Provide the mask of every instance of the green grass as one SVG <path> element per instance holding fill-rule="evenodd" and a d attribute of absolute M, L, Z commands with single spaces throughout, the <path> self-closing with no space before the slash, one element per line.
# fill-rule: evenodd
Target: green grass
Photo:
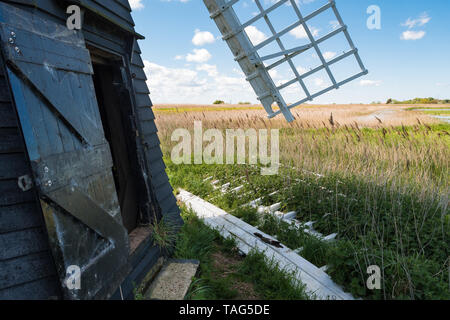
<path fill-rule="evenodd" d="M 178 228 L 169 221 L 163 217 L 159 222 L 155 216 L 154 222 L 149 226 L 153 240 L 164 254 L 169 254 L 173 251 L 177 237 L 176 232 Z"/>
<path fill-rule="evenodd" d="M 430 97 L 428 98 L 416 98 L 408 100 L 400 101 L 393 99 L 388 99 L 391 100 L 393 104 L 436 104 L 434 105 L 441 104 L 448 104 L 450 103 L 450 99 L 437 99 Z"/>
<path fill-rule="evenodd" d="M 433 111 L 429 110 L 431 111 L 423 111 L 421 112 L 427 114 L 432 115 L 450 115 L 450 110 L 437 110 Z"/>
<path fill-rule="evenodd" d="M 326 265 L 327 261 L 326 258 L 328 248 L 326 243 L 297 229 L 290 224 L 271 215 L 265 215 L 262 220 L 262 222 L 259 227 L 262 231 L 275 237 L 285 245 L 294 251 L 299 248 L 303 248 L 300 254 L 309 261 L 319 267 Z"/>
<path fill-rule="evenodd" d="M 259 298 L 264 299 L 308 299 L 303 286 L 295 281 L 291 274 L 281 269 L 272 261 L 268 261 L 262 253 L 252 252 L 244 258 L 238 256 L 236 245 L 233 239 L 225 239 L 216 231 L 207 226 L 191 212 L 183 208 L 182 215 L 185 222 L 179 234 L 175 251 L 175 257 L 183 259 L 196 259 L 200 261 L 200 269 L 198 277 L 192 283 L 186 298 L 194 300 L 200 300 L 211 299 L 215 300 L 226 299 L 246 299 L 232 286 L 238 282 L 250 284 Z M 237 265 L 231 266 L 231 270 L 224 274 L 214 266 L 214 253 L 219 253 L 234 260 Z"/>
<path fill-rule="evenodd" d="M 443 190 L 448 189 L 448 177 L 450 141 L 450 124 L 437 124 L 435 125 L 421 125 L 380 128 L 378 129 L 350 127 L 339 128 L 332 130 L 327 128 L 302 130 L 294 129 L 283 129 L 280 133 L 280 146 L 291 146 L 285 150 L 281 149 L 281 159 L 283 163 L 325 174 L 334 173 L 346 176 L 357 176 L 364 179 L 380 182 L 389 180 L 404 185 L 425 189 L 437 187 Z"/>
<path fill-rule="evenodd" d="M 434 115 L 449 115 L 450 113 L 449 106 L 443 107 L 414 107 L 406 109 L 406 110 L 411 111 L 417 111 L 421 112 L 425 114 Z"/>
<path fill-rule="evenodd" d="M 355 295 L 368 299 L 437 299 L 450 298 L 448 287 L 448 267 L 450 227 L 450 215 L 442 198 L 424 198 L 407 188 L 396 188 L 390 185 L 378 185 L 361 180 L 356 177 L 349 178 L 336 175 L 330 175 L 320 178 L 312 174 L 306 174 L 287 169 L 275 177 L 262 177 L 255 168 L 243 166 L 219 166 L 209 165 L 175 166 L 168 163 L 169 173 L 176 186 L 182 186 L 214 203 L 267 233 L 275 236 L 283 243 L 292 249 L 303 248 L 301 255 L 318 267 L 328 265 L 330 274 L 336 282 Z M 264 197 L 263 204 L 267 205 L 277 202 L 284 203 L 283 212 L 296 210 L 299 221 L 316 221 L 314 227 L 324 235 L 338 232 L 339 238 L 335 243 L 325 243 L 271 216 L 260 217 L 254 209 L 239 206 L 259 197 Z M 249 183 L 242 192 L 244 196 L 239 198 L 231 194 L 223 195 L 202 180 L 211 175 L 222 181 L 229 181 L 241 177 Z M 382 291 L 368 291 L 365 286 L 367 267 L 374 264 L 380 266 L 384 274 Z M 276 190 L 284 191 L 270 197 L 266 195 Z M 236 181 L 231 184 L 236 187 L 244 181 Z"/>
<path fill-rule="evenodd" d="M 259 225 L 260 221 L 260 215 L 257 214 L 256 210 L 250 207 L 245 206 L 243 207 L 238 207 L 233 211 L 233 215 L 239 218 L 245 222 L 249 224 L 254 226 Z"/>
<path fill-rule="evenodd" d="M 261 176 L 258 168 L 242 165 L 173 165 L 170 160 L 166 161 L 171 182 L 176 187 L 182 187 L 270 234 L 275 236 L 291 249 L 303 248 L 300 254 L 320 268 L 328 264 L 330 274 L 334 280 L 356 296 L 368 299 L 450 299 L 449 281 L 450 231 L 449 190 L 450 124 L 439 124 L 371 129 L 354 127 L 311 129 L 288 128 L 280 131 L 281 146 L 290 146 L 282 159 L 286 165 L 276 176 Z M 240 206 L 259 197 L 263 197 L 263 206 L 281 202 L 283 212 L 296 211 L 298 220 L 303 222 L 315 221 L 314 228 L 325 235 L 338 232 L 337 242 L 324 243 L 286 223 L 269 216 L 262 217 L 253 209 Z M 366 289 L 367 269 L 371 265 L 379 265 L 383 273 L 382 290 L 372 291 Z M 231 181 L 231 188 L 246 184 L 238 196 L 229 193 L 224 195 L 202 180 L 211 176 L 223 183 Z M 301 170 L 286 169 L 294 165 Z M 273 196 L 267 196 L 274 191 L 281 191 Z M 300 157 L 300 161 L 291 161 L 296 157 Z M 324 174 L 319 176 L 308 171 Z"/>
<path fill-rule="evenodd" d="M 259 292 L 264 299 L 271 300 L 302 300 L 309 299 L 305 293 L 305 287 L 300 282 L 295 285 L 292 284 L 295 280 L 294 276 L 286 272 L 280 272 L 279 265 L 272 260 L 268 260 L 263 253 L 253 251 L 245 258 L 239 269 L 238 276 L 244 279 L 248 279 L 255 285 L 255 289 Z"/>

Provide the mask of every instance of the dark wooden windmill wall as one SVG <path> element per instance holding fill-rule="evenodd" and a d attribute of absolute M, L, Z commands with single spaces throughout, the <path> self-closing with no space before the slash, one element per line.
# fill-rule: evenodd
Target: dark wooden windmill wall
<path fill-rule="evenodd" d="M 111 297 L 121 282 L 122 295 L 129 298 L 132 293 L 132 283 L 138 283 L 160 255 L 148 239 L 130 257 L 126 231 L 117 212 L 118 204 L 111 173 L 112 160 L 104 135 L 91 78 L 93 70 L 88 54 L 114 57 L 120 68 L 122 82 L 117 85 L 117 91 L 132 111 L 129 121 L 135 132 L 132 144 L 136 150 L 133 161 L 139 186 L 140 204 L 141 221 L 147 222 L 155 216 L 165 216 L 177 223 L 181 223 L 178 207 L 166 174 L 144 72 L 144 66 L 137 40 L 143 37 L 135 33 L 128 0 L 84 0 L 74 1 L 52 0 L 0 0 L 1 47 L 6 60 L 0 62 L 5 71 L 0 73 L 0 285 L 0 299 L 65 297 L 75 299 Z M 45 35 L 48 29 L 59 29 L 59 35 L 65 34 L 66 8 L 70 4 L 77 4 L 83 8 L 84 18 L 82 33 L 66 35 L 61 39 Z M 83 275 L 88 281 L 88 287 L 74 294 L 61 286 L 65 276 L 64 271 L 68 264 L 90 265 Z M 18 188 L 17 179 L 26 174 L 35 178 L 37 186 L 25 192 Z M 17 45 L 23 52 L 17 53 L 7 38 L 17 30 Z M 35 104 L 41 109 L 41 122 L 36 117 Z M 94 98 L 77 106 L 78 99 L 88 99 L 94 93 Z M 4 13 L 21 13 L 16 19 Z M 36 60 L 34 56 L 45 57 L 46 61 Z M 96 265 L 92 266 L 88 263 L 93 257 Z M 66 244 L 77 249 L 68 251 Z M 79 242 L 77 235 L 82 235 L 83 243 Z M 65 95 L 72 97 L 64 104 Z M 55 56 L 65 57 L 60 62 Z M 45 137 L 50 144 L 43 143 Z"/>
<path fill-rule="evenodd" d="M 22 298 L 47 299 L 52 296 L 56 297 L 60 296 L 58 279 L 51 255 L 43 218 L 38 206 L 37 197 L 33 189 L 24 192 L 17 186 L 18 179 L 23 176 L 31 175 L 31 171 L 15 109 L 11 100 L 8 83 L 3 66 L 3 61 L 0 56 L 0 300 Z"/>

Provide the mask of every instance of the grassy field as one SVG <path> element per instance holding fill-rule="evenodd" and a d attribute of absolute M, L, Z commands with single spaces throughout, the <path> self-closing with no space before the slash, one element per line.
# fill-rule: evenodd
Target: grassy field
<path fill-rule="evenodd" d="M 251 109 L 245 111 L 245 106 L 220 106 L 230 110 L 198 107 L 198 111 L 161 112 L 162 107 L 156 107 L 157 123 L 171 181 L 174 186 L 183 187 L 271 234 L 293 249 L 303 248 L 301 255 L 319 267 L 326 265 L 332 278 L 356 296 L 371 299 L 449 299 L 450 214 L 448 209 L 449 187 L 450 125 L 439 122 L 429 114 L 415 110 L 410 106 L 373 105 L 317 106 L 310 105 L 295 110 L 297 121 L 288 125 L 282 118 L 267 120 L 263 111 Z M 263 177 L 254 167 L 243 165 L 175 165 L 170 162 L 170 152 L 174 144 L 169 137 L 175 128 L 191 129 L 195 120 L 201 120 L 204 128 L 280 128 L 280 158 L 283 166 L 277 176 Z M 314 227 L 323 234 L 338 233 L 337 242 L 325 243 L 270 216 L 259 216 L 254 209 L 240 206 L 258 197 L 263 197 L 264 204 L 283 203 L 282 211 L 296 211 L 299 221 L 315 221 Z M 246 184 L 241 195 L 222 194 L 203 181 L 208 175 L 225 182 L 231 181 L 234 186 Z M 380 265 L 383 274 L 382 290 L 367 290 L 365 284 L 367 265 Z M 267 196 L 275 190 L 282 191 L 272 196 Z M 413 108 L 425 109 L 431 106 L 415 106 Z"/>

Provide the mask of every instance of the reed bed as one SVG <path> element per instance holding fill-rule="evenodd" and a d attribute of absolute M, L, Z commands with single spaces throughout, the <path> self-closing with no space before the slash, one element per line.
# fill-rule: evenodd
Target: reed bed
<path fill-rule="evenodd" d="M 282 118 L 268 120 L 262 110 L 232 110 L 222 111 L 205 109 L 193 112 L 159 113 L 156 108 L 158 129 L 172 184 L 176 187 L 184 187 L 282 240 L 294 249 L 303 247 L 302 256 L 321 267 L 326 264 L 333 279 L 358 297 L 369 299 L 449 299 L 450 241 L 449 179 L 450 139 L 450 125 L 439 122 L 427 114 L 413 110 L 408 106 L 358 105 L 334 106 L 306 106 L 295 111 L 297 120 L 289 124 Z M 280 160 L 282 167 L 277 176 L 263 177 L 251 167 L 240 165 L 174 165 L 170 160 L 171 149 L 177 143 L 171 141 L 172 131 L 178 128 L 192 129 L 195 121 L 202 121 L 202 128 L 234 129 L 280 129 Z M 338 240 L 332 244 L 323 244 L 297 230 L 269 218 L 259 219 L 256 212 L 240 210 L 241 205 L 259 197 L 264 197 L 264 206 L 281 201 L 283 212 L 296 211 L 300 221 L 315 221 L 315 229 L 324 234 L 338 233 Z M 238 197 L 233 194 L 222 195 L 202 180 L 209 176 L 224 182 L 244 177 L 247 183 L 243 191 L 248 196 Z M 365 281 L 367 277 L 366 268 L 371 265 L 379 265 L 383 273 L 382 290 L 368 290 Z M 274 196 L 267 196 L 278 190 L 285 190 Z M 237 181 L 232 188 L 243 182 Z"/>
<path fill-rule="evenodd" d="M 171 133 L 178 128 L 192 129 L 195 121 L 201 121 L 204 130 L 209 128 L 228 129 L 238 128 L 271 129 L 280 129 L 280 159 L 283 164 L 324 174 L 337 172 L 346 176 L 356 175 L 364 179 L 381 183 L 394 180 L 396 184 L 413 186 L 424 189 L 435 189 L 448 192 L 450 144 L 449 126 L 439 122 L 428 115 L 407 109 L 411 106 L 395 106 L 398 110 L 392 112 L 392 106 L 369 105 L 354 105 L 350 106 L 309 106 L 295 110 L 296 121 L 290 124 L 281 118 L 268 120 L 263 111 L 246 110 L 185 112 L 166 114 L 157 114 L 157 124 L 163 151 L 167 157 L 175 143 L 171 141 Z"/>

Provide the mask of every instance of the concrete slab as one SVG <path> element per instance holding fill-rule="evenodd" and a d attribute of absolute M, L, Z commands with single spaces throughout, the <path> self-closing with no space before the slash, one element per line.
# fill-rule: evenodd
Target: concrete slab
<path fill-rule="evenodd" d="M 148 290 L 144 295 L 146 300 L 183 300 L 186 295 L 199 266 L 199 261 L 195 260 L 184 260 L 170 259 L 164 265 L 156 278 L 150 286 Z"/>

